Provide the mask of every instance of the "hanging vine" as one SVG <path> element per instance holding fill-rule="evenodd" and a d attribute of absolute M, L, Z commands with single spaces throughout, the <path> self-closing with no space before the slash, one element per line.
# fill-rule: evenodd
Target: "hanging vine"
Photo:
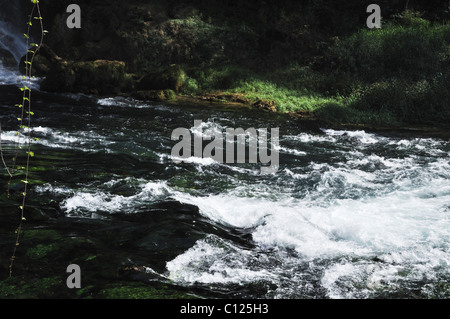
<path fill-rule="evenodd" d="M 46 32 L 43 26 L 43 20 L 38 0 L 31 0 L 32 7 L 27 24 L 27 30 L 24 34 L 27 50 L 24 61 L 25 65 L 25 74 L 23 77 L 24 83 L 20 90 L 22 93 L 22 98 L 21 103 L 14 105 L 20 110 L 20 114 L 17 118 L 20 127 L 16 133 L 17 139 L 15 143 L 14 154 L 12 160 L 12 164 L 8 166 L 1 147 L 1 138 L 0 141 L 0 155 L 2 163 L 6 169 L 9 178 L 7 192 L 8 199 L 10 195 L 11 184 L 14 176 L 22 176 L 21 183 L 23 183 L 23 189 L 19 207 L 20 213 L 20 221 L 15 233 L 15 243 L 10 261 L 9 270 L 9 276 L 12 277 L 13 265 L 15 260 L 17 247 L 18 247 L 23 224 L 26 220 L 25 213 L 25 207 L 29 182 L 29 165 L 34 153 L 31 149 L 31 119 L 34 114 L 31 107 L 32 97 L 31 83 L 33 78 L 32 71 L 33 62 L 37 53 L 43 44 L 43 39 Z M 30 43 L 31 37 L 31 28 L 36 21 L 40 28 L 40 38 L 38 43 Z M 21 167 L 18 163 L 19 154 L 25 150 L 25 165 Z M 27 132 L 23 141 L 20 132 Z"/>

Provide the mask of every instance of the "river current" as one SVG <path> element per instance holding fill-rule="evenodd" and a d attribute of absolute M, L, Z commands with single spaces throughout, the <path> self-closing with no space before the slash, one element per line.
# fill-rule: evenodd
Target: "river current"
<path fill-rule="evenodd" d="M 126 261 L 133 263 L 150 278 L 176 286 L 201 289 L 204 295 L 255 298 L 358 298 L 447 297 L 450 272 L 450 142 L 444 139 L 382 135 L 363 131 L 334 130 L 325 128 L 318 132 L 307 131 L 296 120 L 243 109 L 175 106 L 144 102 L 122 97 L 103 97 L 69 94 L 50 94 L 36 90 L 33 96 L 32 136 L 39 139 L 32 144 L 34 167 L 29 199 L 41 204 L 40 211 L 52 210 L 69 220 L 131 220 L 146 227 L 122 233 L 128 249 L 119 251 Z M 214 128 L 222 132 L 229 128 L 279 128 L 279 170 L 273 174 L 261 175 L 259 164 L 224 164 L 208 158 L 191 157 L 183 163 L 175 163 L 170 152 L 176 142 L 170 139 L 172 131 L 180 127 L 194 131 L 193 120 L 202 120 L 202 129 Z M 1 139 L 6 159 L 12 154 L 17 131 L 17 87 L 22 80 L 16 72 L 0 68 L 0 119 L 2 126 Z M 38 80 L 33 87 L 39 88 Z"/>

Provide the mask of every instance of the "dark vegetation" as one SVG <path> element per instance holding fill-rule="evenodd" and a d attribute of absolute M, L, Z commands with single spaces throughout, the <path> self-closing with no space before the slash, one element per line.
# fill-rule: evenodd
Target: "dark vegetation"
<path fill-rule="evenodd" d="M 91 87 L 87 88 L 83 79 L 72 79 L 72 84 L 64 86 L 65 90 L 105 94 L 123 92 L 134 96 L 158 99 L 173 95 L 167 89 L 189 96 L 203 96 L 207 93 L 214 93 L 223 98 L 232 97 L 253 104 L 260 100 L 266 109 L 291 112 L 313 111 L 317 117 L 345 123 L 369 123 L 377 125 L 431 124 L 442 125 L 450 120 L 450 92 L 447 84 L 450 77 L 450 48 L 449 1 L 378 1 L 383 17 L 381 29 L 368 29 L 366 7 L 373 1 L 257 1 L 181 0 L 77 1 L 82 9 L 82 28 L 70 30 L 65 27 L 66 7 L 71 1 L 48 0 L 42 3 L 44 19 L 50 32 L 45 42 L 57 55 L 70 62 L 66 74 L 53 60 L 53 73 L 58 72 L 64 75 L 56 78 L 55 83 L 61 84 L 61 77 L 79 67 L 79 62 L 84 61 L 83 71 L 90 68 L 87 61 L 104 60 L 116 60 L 126 62 L 126 73 L 103 68 L 112 74 L 121 73 L 122 77 L 95 76 L 103 83 L 98 85 L 91 81 Z M 153 85 L 148 74 L 159 74 L 166 77 L 159 82 L 169 83 L 164 88 Z M 168 79 L 166 72 L 175 65 L 183 71 Z M 84 77 L 93 77 L 98 68 L 92 74 L 84 72 Z M 60 90 L 51 84 L 44 88 Z M 111 80 L 114 85 L 104 85 Z"/>

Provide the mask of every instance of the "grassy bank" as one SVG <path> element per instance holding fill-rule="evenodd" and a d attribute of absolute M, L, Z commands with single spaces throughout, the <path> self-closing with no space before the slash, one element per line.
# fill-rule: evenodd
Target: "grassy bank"
<path fill-rule="evenodd" d="M 249 101 L 263 100 L 272 102 L 278 112 L 312 111 L 318 118 L 341 123 L 355 123 L 396 126 L 409 124 L 416 125 L 446 125 L 450 119 L 450 90 L 448 84 L 450 77 L 450 25 L 441 23 L 433 23 L 421 17 L 421 13 L 406 11 L 401 14 L 395 15 L 379 29 L 361 29 L 347 36 L 335 38 L 319 59 L 304 65 L 296 62 L 283 67 L 279 67 L 269 70 L 257 70 L 234 65 L 204 68 L 191 68 L 184 92 L 194 95 L 209 92 L 223 92 L 227 94 L 238 94 Z"/>
<path fill-rule="evenodd" d="M 83 28 L 74 32 L 58 23 L 53 23 L 45 43 L 63 58 L 72 61 L 92 61 L 100 59 L 123 61 L 127 67 L 126 73 L 137 79 L 175 64 L 185 70 L 186 76 L 182 95 L 200 96 L 210 93 L 237 94 L 250 103 L 262 100 L 280 112 L 310 111 L 320 118 L 340 122 L 397 125 L 446 125 L 450 119 L 450 92 L 447 84 L 450 79 L 450 10 L 447 1 L 377 1 L 382 10 L 382 29 L 368 29 L 366 25 L 368 1 L 325 0 L 321 1 L 262 1 L 176 0 L 131 0 L 126 4 L 118 0 L 109 0 L 108 5 L 92 4 L 87 0 L 79 0 L 84 9 Z M 65 7 L 63 2 L 43 4 L 44 20 L 65 22 Z"/>

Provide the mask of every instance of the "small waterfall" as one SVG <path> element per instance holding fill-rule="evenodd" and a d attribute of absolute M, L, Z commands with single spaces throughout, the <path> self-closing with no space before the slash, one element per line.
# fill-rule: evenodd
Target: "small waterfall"
<path fill-rule="evenodd" d="M 26 52 L 27 50 L 26 42 L 23 34 L 26 32 L 26 14 L 21 10 L 22 6 L 22 1 L 14 0 L 15 1 L 7 0 L 0 0 L 0 48 L 9 52 L 13 55 L 18 65 L 21 58 Z"/>
<path fill-rule="evenodd" d="M 18 65 L 22 56 L 26 53 L 27 49 L 26 42 L 25 42 L 23 34 L 18 32 L 8 23 L 4 21 L 0 21 L 0 48 L 4 49 L 8 51 L 13 55 L 17 62 Z"/>

